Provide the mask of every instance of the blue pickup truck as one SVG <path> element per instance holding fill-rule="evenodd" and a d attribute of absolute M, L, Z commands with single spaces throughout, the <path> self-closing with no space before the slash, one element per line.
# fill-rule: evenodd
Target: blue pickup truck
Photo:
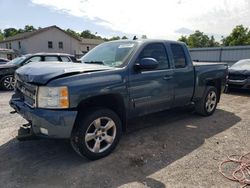
<path fill-rule="evenodd" d="M 122 133 L 126 128 L 127 121 L 132 118 L 172 108 L 193 104 L 197 113 L 206 116 L 213 114 L 220 99 L 221 93 L 224 89 L 228 72 L 227 64 L 203 63 L 193 63 L 185 43 L 163 40 L 121 40 L 101 44 L 82 57 L 80 64 L 59 63 L 55 62 L 45 63 L 32 63 L 19 68 L 16 72 L 15 94 L 11 97 L 10 104 L 14 110 L 25 118 L 29 123 L 20 127 L 17 138 L 23 140 L 37 137 L 44 138 L 70 138 L 73 149 L 79 154 L 93 160 L 104 157 L 111 153 L 118 143 Z"/>

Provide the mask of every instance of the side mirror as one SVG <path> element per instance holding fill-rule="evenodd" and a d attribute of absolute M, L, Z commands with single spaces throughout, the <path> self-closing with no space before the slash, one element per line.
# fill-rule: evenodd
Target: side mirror
<path fill-rule="evenodd" d="M 135 67 L 139 70 L 151 70 L 157 68 L 159 63 L 158 62 L 156 59 L 152 58 L 144 58 L 140 60 L 140 62 L 135 64 Z"/>

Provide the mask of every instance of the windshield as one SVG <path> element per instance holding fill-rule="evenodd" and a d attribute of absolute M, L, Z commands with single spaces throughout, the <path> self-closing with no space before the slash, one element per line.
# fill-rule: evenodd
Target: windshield
<path fill-rule="evenodd" d="M 250 69 L 250 59 L 244 59 L 246 60 L 241 60 L 232 65 L 233 68 Z"/>
<path fill-rule="evenodd" d="M 12 65 L 20 65 L 18 64 L 22 63 L 22 61 L 27 57 L 21 56 L 23 57 L 18 57 L 8 62 L 7 64 Z"/>
<path fill-rule="evenodd" d="M 101 64 L 106 66 L 115 67 L 121 67 L 123 66 L 125 61 L 132 52 L 134 48 L 135 48 L 137 43 L 136 42 L 126 41 L 118 41 L 116 42 L 112 42 L 104 43 L 98 46 L 89 52 L 81 58 L 81 62 L 83 63 L 94 64 Z"/>

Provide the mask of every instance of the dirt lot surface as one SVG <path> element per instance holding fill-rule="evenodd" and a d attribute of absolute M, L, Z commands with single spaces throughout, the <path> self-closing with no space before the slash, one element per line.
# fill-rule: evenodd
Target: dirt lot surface
<path fill-rule="evenodd" d="M 153 187 L 157 188 L 170 187 L 240 187 L 238 183 L 232 182 L 222 177 L 218 171 L 218 165 L 227 155 L 234 154 L 243 154 L 250 151 L 250 94 L 239 92 L 223 95 L 217 110 L 213 116 L 207 117 L 201 117 L 190 111 L 183 110 L 178 112 L 174 111 L 168 111 L 141 118 L 130 123 L 131 127 L 137 128 L 123 136 L 116 150 L 109 156 L 103 159 L 96 161 L 89 161 L 78 156 L 71 148 L 67 140 L 39 140 L 22 142 L 18 142 L 15 138 L 19 125 L 26 122 L 19 115 L 15 114 L 8 114 L 12 109 L 7 105 L 12 92 L 0 92 L 0 187 L 78 187 L 88 188 L 101 187 Z"/>

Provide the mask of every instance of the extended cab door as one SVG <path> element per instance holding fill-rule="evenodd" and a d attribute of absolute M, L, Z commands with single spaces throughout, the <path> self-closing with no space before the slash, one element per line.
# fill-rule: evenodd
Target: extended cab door
<path fill-rule="evenodd" d="M 170 108 L 173 100 L 173 69 L 170 68 L 169 60 L 164 43 L 150 43 L 143 47 L 135 61 L 133 65 L 140 61 L 141 59 L 146 58 L 153 58 L 157 60 L 159 64 L 156 69 L 148 70 L 137 70 L 133 66 L 129 78 L 129 82 L 128 86 L 130 97 L 130 110 L 132 116 L 135 115 L 135 116 L 145 114 L 162 110 Z"/>
<path fill-rule="evenodd" d="M 174 102 L 174 106 L 182 106 L 186 104 L 189 104 L 192 98 L 194 90 L 194 70 L 190 56 L 186 46 L 184 44 L 176 43 L 169 43 L 170 47 L 171 55 L 172 56 L 171 60 L 175 68 L 173 78 L 174 76 L 174 85 L 175 83 L 174 90 L 174 98 L 175 96 Z"/>

